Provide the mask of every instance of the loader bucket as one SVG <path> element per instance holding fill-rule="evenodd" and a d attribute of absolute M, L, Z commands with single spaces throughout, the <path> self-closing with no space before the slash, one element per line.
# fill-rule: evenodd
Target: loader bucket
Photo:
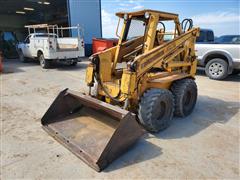
<path fill-rule="evenodd" d="M 91 97 L 83 94 L 66 89 L 60 93 L 47 111 L 41 120 L 43 127 L 48 133 L 91 167 L 98 171 L 102 170 L 110 163 L 128 149 L 132 145 L 136 142 L 136 141 L 144 132 L 144 131 L 136 120 L 135 114 Z"/>

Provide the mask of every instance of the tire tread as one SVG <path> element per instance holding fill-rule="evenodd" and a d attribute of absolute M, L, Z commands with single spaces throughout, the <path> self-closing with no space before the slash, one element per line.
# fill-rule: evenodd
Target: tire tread
<path fill-rule="evenodd" d="M 173 111 L 175 110 L 172 110 L 172 112 L 168 121 L 165 120 L 162 125 L 161 127 L 155 127 L 151 120 L 151 119 L 153 115 L 153 108 L 155 107 L 155 103 L 157 99 L 161 97 L 166 95 L 172 97 L 172 105 L 171 105 L 174 109 L 174 103 L 172 94 L 169 90 L 161 89 L 152 89 L 154 88 L 147 90 L 143 95 L 139 104 L 139 112 L 138 110 L 139 120 L 140 122 L 146 130 L 147 130 L 154 133 L 163 130 L 168 127 L 173 117 Z"/>
<path fill-rule="evenodd" d="M 171 87 L 171 90 L 173 94 L 174 98 L 175 110 L 174 115 L 180 117 L 185 117 L 186 115 L 183 111 L 183 107 L 181 103 L 181 99 L 184 94 L 184 92 L 189 86 L 193 88 L 197 91 L 197 86 L 194 80 L 190 78 L 185 78 L 187 79 L 178 80 L 173 83 Z M 195 104 L 194 105 L 195 107 Z"/>

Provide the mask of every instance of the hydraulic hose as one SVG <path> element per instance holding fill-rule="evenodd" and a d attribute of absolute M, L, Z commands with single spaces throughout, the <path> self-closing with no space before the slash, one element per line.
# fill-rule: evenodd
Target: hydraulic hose
<path fill-rule="evenodd" d="M 193 20 L 191 19 L 185 18 L 187 19 L 184 19 L 181 23 L 181 25 L 183 32 L 186 32 L 187 29 L 187 31 L 191 29 L 192 29 L 193 25 Z M 188 24 L 188 29 L 187 27 Z"/>
<path fill-rule="evenodd" d="M 108 97 L 112 100 L 118 103 L 121 103 L 123 101 L 120 101 L 117 99 L 111 96 L 107 90 L 103 85 L 99 77 L 98 78 L 98 74 L 97 76 L 95 72 L 94 76 L 96 80 L 101 87 L 101 88 Z"/>

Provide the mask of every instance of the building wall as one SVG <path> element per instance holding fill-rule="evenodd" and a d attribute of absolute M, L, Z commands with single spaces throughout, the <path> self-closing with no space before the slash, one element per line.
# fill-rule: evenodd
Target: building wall
<path fill-rule="evenodd" d="M 68 0 L 68 2 L 69 22 L 70 26 L 76 26 L 78 23 L 84 30 L 84 39 L 85 43 L 86 55 L 91 55 L 92 38 L 95 37 L 99 38 L 102 37 L 101 16 L 101 0 Z M 76 32 L 73 31 L 72 34 L 76 36 Z"/>

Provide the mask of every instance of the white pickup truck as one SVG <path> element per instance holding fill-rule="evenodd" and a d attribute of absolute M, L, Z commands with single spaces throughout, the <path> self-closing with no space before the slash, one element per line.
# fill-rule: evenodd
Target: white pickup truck
<path fill-rule="evenodd" d="M 230 74 L 231 74 L 235 71 L 240 71 L 240 35 L 225 35 L 218 38 L 214 39 L 214 34 L 212 30 L 208 29 L 201 29 L 200 34 L 200 35 L 197 40 L 196 47 L 196 51 L 198 58 L 198 65 L 204 67 L 205 67 L 205 72 L 208 77 L 215 80 L 221 80 L 225 78 Z"/>
<path fill-rule="evenodd" d="M 50 68 L 51 62 L 56 61 L 61 61 L 65 62 L 70 65 L 76 65 L 81 59 L 81 58 L 85 56 L 84 43 L 82 35 L 79 26 L 75 27 L 59 27 L 55 25 L 49 25 L 43 24 L 45 25 L 37 25 L 25 26 L 29 29 L 29 34 L 23 43 L 19 43 L 17 46 L 17 50 L 19 54 L 19 58 L 22 62 L 26 62 L 28 57 L 29 58 L 40 60 L 39 61 L 42 68 Z M 64 33 L 63 30 L 67 30 L 69 31 L 72 29 L 77 29 L 78 33 L 78 37 L 64 37 Z M 30 33 L 32 28 L 34 33 Z M 38 28 L 40 32 L 35 32 Z M 58 35 L 61 34 L 61 36 Z"/>

